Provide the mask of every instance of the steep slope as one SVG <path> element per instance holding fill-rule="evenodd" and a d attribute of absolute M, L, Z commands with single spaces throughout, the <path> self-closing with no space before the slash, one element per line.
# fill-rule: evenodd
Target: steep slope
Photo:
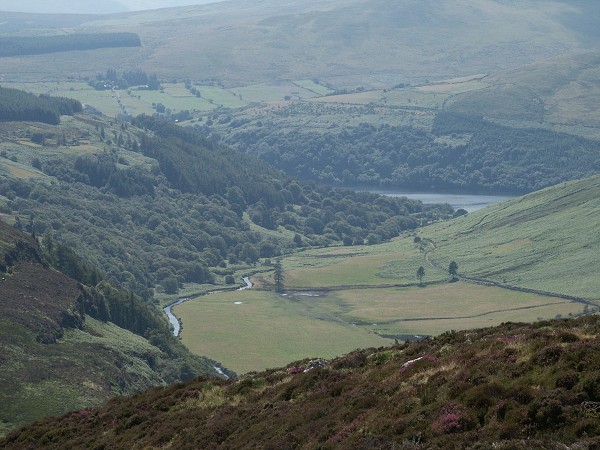
<path fill-rule="evenodd" d="M 430 261 L 444 271 L 453 260 L 459 264 L 459 272 L 465 275 L 504 284 L 600 300 L 600 288 L 598 252 L 600 248 L 600 231 L 597 226 L 600 221 L 600 175 L 565 183 L 526 195 L 444 223 L 428 227 L 420 236 L 431 241 L 425 246 Z"/>
<path fill-rule="evenodd" d="M 95 287 L 85 287 L 72 278 L 50 267 L 36 240 L 0 221 L 0 435 L 14 427 L 44 416 L 97 405 L 116 395 L 130 394 L 147 388 L 190 378 L 199 374 L 217 375 L 210 363 L 202 358 L 194 357 L 172 338 L 166 325 L 135 334 L 127 329 L 136 330 L 136 323 L 149 325 L 155 315 L 161 325 L 164 320 L 133 297 L 124 297 L 128 304 L 123 304 L 123 294 L 101 282 Z M 72 267 L 76 260 L 60 249 L 61 264 Z"/>
<path fill-rule="evenodd" d="M 113 400 L 99 410 L 82 410 L 60 418 L 45 419 L 11 434 L 2 444 L 5 448 L 18 449 L 38 445 L 50 448 L 315 448 L 435 449 L 496 448 L 506 449 L 591 448 L 600 444 L 600 428 L 597 409 L 600 399 L 598 316 L 578 320 L 546 322 L 533 325 L 505 324 L 499 327 L 465 332 L 448 332 L 434 339 L 386 348 L 362 350 L 328 362 L 322 360 L 297 362 L 285 368 L 250 374 L 237 381 L 212 381 L 200 379 L 187 384 L 152 390 L 130 398 Z"/>

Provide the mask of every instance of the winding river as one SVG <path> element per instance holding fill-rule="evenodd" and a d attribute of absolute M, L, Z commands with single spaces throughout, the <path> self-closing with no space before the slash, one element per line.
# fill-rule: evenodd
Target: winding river
<path fill-rule="evenodd" d="M 166 306 L 163 310 L 167 316 L 169 321 L 173 328 L 173 333 L 175 337 L 179 336 L 181 329 L 181 325 L 179 320 L 173 313 L 172 308 L 185 302 L 191 299 L 188 297 L 180 298 L 175 302 Z M 243 280 L 245 284 L 244 286 L 239 288 L 238 290 L 245 290 L 254 287 L 249 277 L 244 277 Z M 217 291 L 207 292 L 205 295 L 211 294 Z"/>

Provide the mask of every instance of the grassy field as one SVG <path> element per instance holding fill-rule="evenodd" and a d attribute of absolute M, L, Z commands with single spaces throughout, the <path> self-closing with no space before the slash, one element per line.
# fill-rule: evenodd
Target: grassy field
<path fill-rule="evenodd" d="M 376 246 L 335 247 L 298 252 L 283 258 L 286 294 L 282 295 L 259 289 L 205 296 L 179 306 L 176 311 L 184 323 L 183 341 L 194 352 L 207 355 L 240 372 L 269 367 L 307 356 L 329 356 L 342 353 L 355 346 L 376 345 L 383 337 L 403 339 L 415 335 L 435 335 L 451 329 L 469 329 L 495 325 L 508 321 L 517 322 L 579 315 L 594 307 L 594 301 L 600 300 L 600 281 L 597 255 L 600 250 L 600 175 L 584 180 L 566 183 L 480 210 L 450 221 L 432 225 L 420 230 L 426 252 L 421 252 L 412 235 Z M 462 282 L 448 283 L 447 267 L 450 261 L 458 261 L 460 275 L 480 278 L 513 286 L 584 297 L 592 301 L 591 306 L 562 298 Z M 252 277 L 258 288 L 272 286 L 272 274 L 264 273 Z M 415 270 L 421 265 L 425 267 L 425 287 L 418 287 Z"/>
<path fill-rule="evenodd" d="M 281 101 L 287 98 L 293 98 L 298 99 L 316 97 L 328 92 L 328 89 L 307 80 L 294 82 L 288 81 L 255 84 L 231 89 L 231 92 L 241 96 L 246 102 L 270 102 Z"/>
<path fill-rule="evenodd" d="M 182 342 L 194 353 L 206 355 L 217 360 L 227 367 L 239 373 L 284 365 L 292 361 L 308 357 L 330 357 L 348 352 L 356 348 L 385 345 L 389 341 L 327 314 L 327 309 L 311 309 L 311 302 L 298 301 L 273 293 L 254 290 L 213 294 L 200 297 L 176 307 L 174 311 L 183 321 Z"/>
<path fill-rule="evenodd" d="M 331 291 L 289 291 L 283 295 L 268 291 L 254 290 L 225 292 L 200 297 L 175 307 L 175 313 L 183 322 L 182 341 L 192 352 L 208 356 L 219 361 L 229 368 L 240 373 L 272 367 L 307 357 L 330 357 L 343 354 L 357 347 L 388 345 L 393 338 L 402 339 L 417 335 L 436 335 L 452 329 L 469 329 L 500 324 L 509 321 L 532 321 L 582 313 L 583 305 L 569 301 L 495 288 L 461 283 L 452 283 L 422 287 L 351 289 Z"/>
<path fill-rule="evenodd" d="M 434 241 L 437 248 L 431 253 L 431 260 L 443 267 L 447 267 L 450 261 L 455 260 L 459 265 L 459 272 L 469 275 L 518 286 L 600 300 L 600 285 L 598 255 L 600 248 L 600 231 L 597 226 L 600 221 L 600 177 L 596 176 L 591 178 L 562 184 L 493 206 L 461 218 L 424 229 L 421 235 Z"/>

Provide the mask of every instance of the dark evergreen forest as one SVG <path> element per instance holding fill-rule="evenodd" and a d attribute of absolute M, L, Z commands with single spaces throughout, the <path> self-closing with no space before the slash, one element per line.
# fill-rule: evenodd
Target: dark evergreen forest
<path fill-rule="evenodd" d="M 60 121 L 60 115 L 72 115 L 82 111 L 82 106 L 79 101 L 62 97 L 52 97 L 44 95 L 39 96 L 19 90 L 0 87 L 0 121 L 30 121 L 41 122 L 51 124 L 58 124 Z"/>
<path fill-rule="evenodd" d="M 31 55 L 35 55 L 67 51 L 80 50 L 89 50 L 103 48 L 128 47 L 137 47 L 141 46 L 141 41 L 138 35 L 134 33 L 96 33 L 92 34 L 74 34 L 43 36 L 8 36 L 0 37 L 0 57 Z"/>

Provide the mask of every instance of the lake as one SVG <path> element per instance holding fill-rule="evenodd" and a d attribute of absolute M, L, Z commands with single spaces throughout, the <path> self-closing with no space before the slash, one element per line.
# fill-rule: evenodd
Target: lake
<path fill-rule="evenodd" d="M 426 204 L 441 203 L 449 203 L 455 210 L 464 209 L 469 212 L 475 211 L 491 205 L 497 203 L 514 198 L 514 196 L 498 195 L 457 194 L 443 193 L 425 193 L 377 189 L 366 189 L 367 191 L 393 197 L 400 197 L 404 196 L 410 199 L 419 200 Z"/>

